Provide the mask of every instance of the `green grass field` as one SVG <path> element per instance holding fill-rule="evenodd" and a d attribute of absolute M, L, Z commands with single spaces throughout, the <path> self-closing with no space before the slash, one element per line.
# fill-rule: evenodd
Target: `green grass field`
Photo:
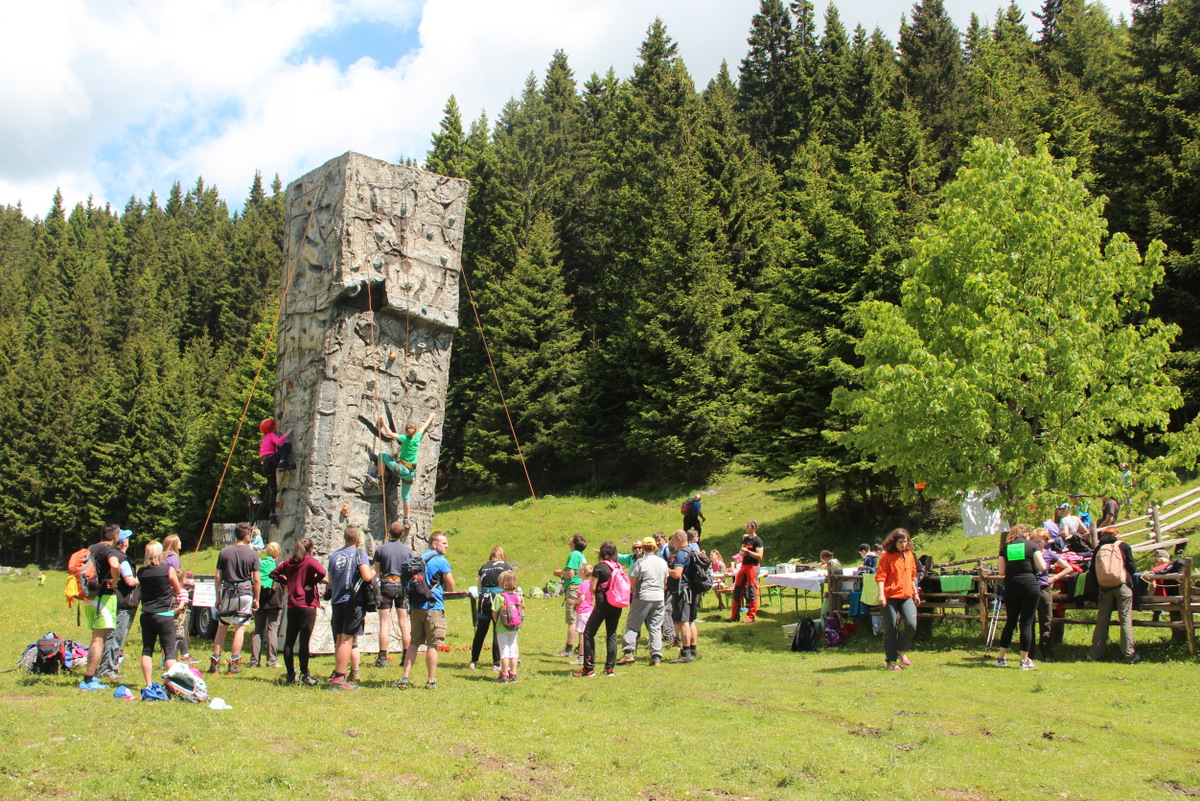
<path fill-rule="evenodd" d="M 143 704 L 74 689 L 79 676 L 34 678 L 18 672 L 0 673 L 0 799 L 302 798 L 587 799 L 1172 799 L 1200 793 L 1200 746 L 1195 735 L 1195 700 L 1200 683 L 1197 661 L 1159 630 L 1138 629 L 1140 666 L 1084 661 L 1087 627 L 1071 627 L 1059 661 L 1028 672 L 992 668 L 976 629 L 944 624 L 913 646 L 913 667 L 899 674 L 883 671 L 880 640 L 860 631 L 846 646 L 807 654 L 790 653 L 780 627 L 796 618 L 790 599 L 766 609 L 754 624 L 724 624 L 711 601 L 701 617 L 699 661 L 691 665 L 630 666 L 611 678 L 572 679 L 567 661 L 548 656 L 563 644 L 562 610 L 557 600 L 532 601 L 521 636 L 522 672 L 518 684 L 495 685 L 491 671 L 467 671 L 470 623 L 464 601 L 449 605 L 451 653 L 442 655 L 438 691 L 389 689 L 400 670 L 363 667 L 363 689 L 355 694 L 280 686 L 279 671 L 264 669 L 211 678 L 210 691 L 235 707 L 223 713 L 180 703 Z M 460 584 L 468 583 L 493 544 L 504 544 L 527 586 L 544 583 L 565 554 L 565 539 L 574 532 L 619 542 L 678 525 L 679 491 L 658 497 L 548 498 L 541 501 L 545 532 L 532 501 L 498 497 L 453 499 L 439 504 L 436 525 L 451 532 L 450 557 Z M 761 521 L 770 563 L 832 547 L 850 565 L 853 546 L 869 532 L 821 530 L 812 519 L 812 500 L 795 498 L 787 486 L 765 485 L 734 475 L 705 496 L 705 544 L 729 554 L 748 516 Z M 25 645 L 49 630 L 80 640 L 87 638 L 61 600 L 62 573 L 49 573 L 44 589 L 29 575 L 0 577 L 0 651 L 11 668 Z M 995 547 L 951 531 L 917 537 L 917 551 L 961 558 Z M 210 572 L 216 553 L 206 550 L 184 562 L 194 572 Z M 136 686 L 137 626 L 127 646 L 129 686 Z M 321 656 L 312 672 L 328 676 L 333 660 Z M 208 655 L 205 643 L 194 643 L 193 654 Z"/>

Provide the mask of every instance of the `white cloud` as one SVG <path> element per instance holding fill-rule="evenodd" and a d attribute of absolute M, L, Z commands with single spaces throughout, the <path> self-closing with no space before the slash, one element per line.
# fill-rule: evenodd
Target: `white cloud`
<path fill-rule="evenodd" d="M 757 0 L 295 0 L 61 0 L 53 3 L 6 3 L 0 13 L 0 74 L 19 77 L 0 82 L 0 205 L 23 201 L 28 214 L 44 213 L 57 185 L 71 204 L 90 195 L 121 207 L 131 195 L 165 194 L 174 180 L 190 186 L 200 174 L 234 205 L 242 203 L 255 169 L 290 180 L 351 148 L 379 158 L 423 157 L 449 94 L 456 94 L 467 122 L 486 109 L 492 121 L 509 97 L 519 94 L 530 71 L 541 78 L 556 48 L 566 51 L 579 83 L 613 66 L 620 77 L 629 76 L 648 25 L 660 15 L 699 88 L 715 75 L 723 58 L 736 74 Z M 343 69 L 330 59 L 295 61 L 306 39 L 364 19 L 406 28 L 419 19 L 420 48 L 394 64 L 379 64 L 367 57 Z M 911 2 L 852 0 L 839 6 L 846 26 L 880 24 L 891 37 Z M 950 12 L 964 25 L 968 0 L 952 0 Z"/>

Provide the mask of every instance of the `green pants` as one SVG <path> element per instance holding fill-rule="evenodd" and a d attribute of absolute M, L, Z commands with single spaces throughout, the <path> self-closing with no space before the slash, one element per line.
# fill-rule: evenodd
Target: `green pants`
<path fill-rule="evenodd" d="M 399 477 L 400 483 L 401 498 L 405 502 L 409 501 L 413 481 L 415 477 L 415 468 L 409 468 L 387 453 L 379 453 L 374 456 L 376 463 L 382 462 L 387 471 Z"/>

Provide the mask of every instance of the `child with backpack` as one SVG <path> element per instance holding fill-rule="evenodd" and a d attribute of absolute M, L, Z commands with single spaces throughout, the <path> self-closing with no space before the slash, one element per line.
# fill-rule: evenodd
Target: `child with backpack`
<path fill-rule="evenodd" d="M 496 627 L 496 639 L 499 650 L 501 670 L 497 683 L 516 682 L 519 657 L 517 638 L 524 616 L 524 607 L 522 598 L 519 592 L 515 573 L 511 570 L 505 570 L 499 577 L 500 592 L 492 600 L 492 614 Z"/>

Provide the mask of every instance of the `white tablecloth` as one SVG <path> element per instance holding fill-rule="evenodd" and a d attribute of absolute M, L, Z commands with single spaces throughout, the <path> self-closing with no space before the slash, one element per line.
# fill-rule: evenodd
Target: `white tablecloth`
<path fill-rule="evenodd" d="M 822 585 L 827 581 L 828 573 L 824 570 L 813 570 L 801 572 L 766 575 L 762 580 L 763 584 L 776 585 L 806 591 L 819 591 Z M 857 567 L 843 568 L 843 575 L 856 575 L 858 571 Z"/>

